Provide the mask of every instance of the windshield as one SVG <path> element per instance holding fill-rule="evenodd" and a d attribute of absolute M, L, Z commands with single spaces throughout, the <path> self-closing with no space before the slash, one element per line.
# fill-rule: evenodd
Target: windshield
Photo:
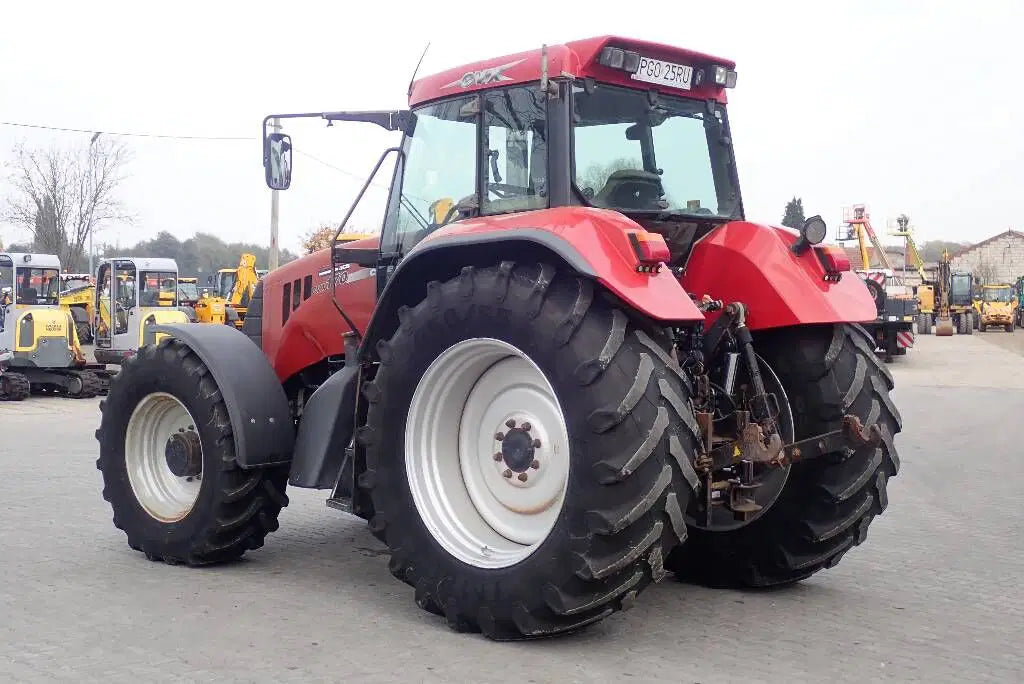
<path fill-rule="evenodd" d="M 969 294 L 971 290 L 971 278 L 967 275 L 952 275 L 951 289 L 953 294 Z"/>
<path fill-rule="evenodd" d="M 144 306 L 176 306 L 177 282 L 177 274 L 173 272 L 151 271 L 144 271 L 140 273 L 139 284 L 139 305 Z"/>
<path fill-rule="evenodd" d="M 188 283 L 178 282 L 178 296 L 180 300 L 185 300 L 190 301 L 199 299 L 198 287 L 196 283 Z"/>
<path fill-rule="evenodd" d="M 987 302 L 1011 302 L 1013 299 L 1013 292 L 1010 286 L 994 288 L 984 288 L 983 293 L 983 299 Z"/>
<path fill-rule="evenodd" d="M 574 90 L 574 127 L 575 184 L 592 205 L 625 211 L 658 211 L 732 218 L 738 215 L 740 206 L 738 189 L 733 181 L 731 150 L 727 137 L 724 106 L 716 105 L 710 114 L 705 102 L 659 95 L 652 106 L 648 92 L 598 84 L 589 94 L 582 86 Z"/>
<path fill-rule="evenodd" d="M 16 304 L 33 305 L 57 305 L 59 293 L 59 273 L 57 269 L 35 268 L 17 268 L 15 277 L 17 281 Z"/>
<path fill-rule="evenodd" d="M 88 277 L 77 277 L 75 278 L 66 278 L 64 282 L 63 288 L 65 291 L 79 288 L 90 284 Z"/>
<path fill-rule="evenodd" d="M 233 272 L 224 272 L 219 274 L 219 296 L 225 298 L 230 298 L 231 292 L 234 286 L 236 279 L 236 272 L 232 271 Z"/>

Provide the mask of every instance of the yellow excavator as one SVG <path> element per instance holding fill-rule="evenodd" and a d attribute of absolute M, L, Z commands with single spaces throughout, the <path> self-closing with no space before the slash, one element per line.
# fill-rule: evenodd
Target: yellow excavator
<path fill-rule="evenodd" d="M 83 344 L 91 344 L 94 338 L 92 326 L 94 311 L 95 288 L 90 275 L 86 274 L 61 273 L 59 277 L 60 286 L 59 299 L 60 308 L 71 313 L 79 341 Z"/>

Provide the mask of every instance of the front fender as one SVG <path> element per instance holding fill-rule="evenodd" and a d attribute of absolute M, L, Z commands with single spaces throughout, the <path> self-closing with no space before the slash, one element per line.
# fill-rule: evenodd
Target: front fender
<path fill-rule="evenodd" d="M 637 271 L 638 262 L 629 241 L 628 232 L 644 230 L 638 224 L 616 212 L 586 207 L 560 207 L 535 211 L 465 220 L 434 231 L 409 253 L 390 276 L 364 336 L 364 347 L 395 328 L 395 309 L 410 299 L 413 291 L 422 293 L 427 280 L 454 277 L 462 266 L 493 266 L 501 261 L 525 258 L 551 258 L 584 277 L 593 279 L 637 312 L 659 322 L 678 323 L 701 321 L 705 318 L 667 268 L 658 273 L 641 273 Z"/>
<path fill-rule="evenodd" d="M 794 234 L 784 229 L 743 222 L 731 222 L 715 229 L 695 244 L 689 257 L 682 282 L 687 291 L 699 296 L 706 294 L 726 302 L 740 301 L 748 306 L 747 325 L 754 330 L 797 325 L 871 321 L 877 318 L 876 307 L 867 289 L 854 272 L 844 272 L 839 282 L 826 281 L 824 268 L 811 248 L 797 256 L 790 248 L 797 238 Z"/>
<path fill-rule="evenodd" d="M 232 326 L 190 323 L 153 326 L 157 335 L 177 338 L 198 355 L 212 376 L 227 408 L 238 465 L 243 468 L 250 468 L 290 463 L 295 437 L 292 417 L 287 397 L 277 377 L 265 356 L 249 338 Z"/>

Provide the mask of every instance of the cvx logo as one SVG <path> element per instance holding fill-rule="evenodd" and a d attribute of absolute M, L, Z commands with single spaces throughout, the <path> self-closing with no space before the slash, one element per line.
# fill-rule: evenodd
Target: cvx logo
<path fill-rule="evenodd" d="M 481 70 L 468 72 L 459 79 L 441 87 L 448 88 L 457 86 L 461 88 L 465 88 L 499 82 L 510 81 L 512 78 L 504 74 L 505 71 L 523 62 L 525 60 L 517 60 L 517 61 Z"/>

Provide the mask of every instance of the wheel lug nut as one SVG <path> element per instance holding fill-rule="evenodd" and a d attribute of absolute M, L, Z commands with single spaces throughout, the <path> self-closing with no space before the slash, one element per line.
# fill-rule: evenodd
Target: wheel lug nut
<path fill-rule="evenodd" d="M 523 472 L 518 474 L 518 480 L 521 482 L 525 482 L 529 479 L 527 473 Z"/>
<path fill-rule="evenodd" d="M 535 448 L 540 448 L 541 446 L 541 441 L 538 439 L 534 439 L 532 443 L 532 447 Z"/>
<path fill-rule="evenodd" d="M 505 424 L 508 428 L 515 428 L 517 422 L 513 419 L 508 419 Z"/>
<path fill-rule="evenodd" d="M 529 422 L 524 422 L 521 427 L 522 430 L 527 431 L 527 432 L 531 430 L 532 426 Z"/>
<path fill-rule="evenodd" d="M 495 434 L 495 440 L 500 441 L 504 440 L 505 436 L 503 432 L 499 432 Z"/>
<path fill-rule="evenodd" d="M 539 469 L 540 465 L 540 464 L 539 460 L 535 459 L 531 462 L 530 467 L 533 469 Z"/>
<path fill-rule="evenodd" d="M 506 469 L 503 473 L 503 477 L 509 479 L 512 477 L 512 473 L 511 469 Z"/>
<path fill-rule="evenodd" d="M 503 460 L 503 456 L 500 452 L 496 452 L 493 457 L 496 462 L 499 462 Z"/>

